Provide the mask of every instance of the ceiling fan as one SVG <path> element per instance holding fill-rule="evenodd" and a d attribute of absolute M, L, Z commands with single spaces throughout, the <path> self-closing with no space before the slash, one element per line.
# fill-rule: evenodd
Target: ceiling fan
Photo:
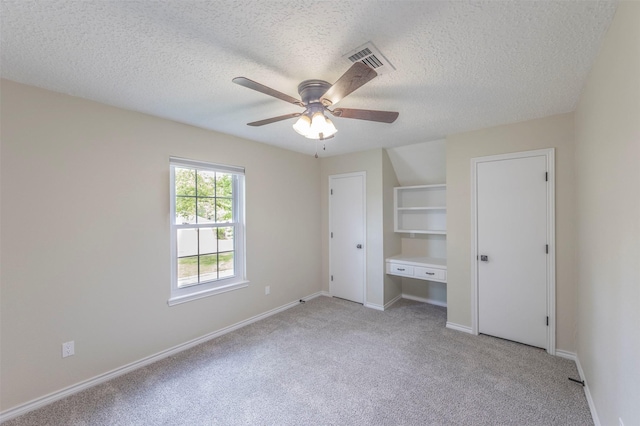
<path fill-rule="evenodd" d="M 325 140 L 333 137 L 337 130 L 331 121 L 325 115 L 325 111 L 336 117 L 356 119 L 388 123 L 394 122 L 400 114 L 396 112 L 343 108 L 329 108 L 377 76 L 377 72 L 373 69 L 361 62 L 356 62 L 332 85 L 324 80 L 305 80 L 299 84 L 298 90 L 301 100 L 295 98 L 244 77 L 236 77 L 232 81 L 237 84 L 263 93 L 304 108 L 304 111 L 270 118 L 258 121 L 246 123 L 250 126 L 260 126 L 292 118 L 299 117 L 293 127 L 296 132 L 308 138 L 313 139 Z"/>

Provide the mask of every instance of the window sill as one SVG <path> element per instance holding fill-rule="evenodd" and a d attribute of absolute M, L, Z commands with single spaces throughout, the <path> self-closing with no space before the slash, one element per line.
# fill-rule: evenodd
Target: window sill
<path fill-rule="evenodd" d="M 168 306 L 172 306 L 195 300 L 239 289 L 243 288 L 248 287 L 250 281 L 244 281 L 238 282 L 193 293 L 186 295 L 172 297 L 167 301 Z"/>

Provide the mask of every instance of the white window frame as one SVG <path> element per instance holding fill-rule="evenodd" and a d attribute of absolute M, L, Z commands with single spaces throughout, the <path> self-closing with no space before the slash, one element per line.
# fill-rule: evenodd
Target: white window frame
<path fill-rule="evenodd" d="M 245 224 L 245 198 L 244 167 L 233 166 L 211 163 L 174 157 L 170 157 L 170 200 L 171 288 L 168 304 L 170 306 L 246 287 L 250 284 L 246 277 Z M 176 167 L 233 174 L 232 188 L 233 194 L 232 209 L 233 215 L 232 222 L 224 224 L 234 228 L 234 265 L 235 275 L 179 288 L 177 276 L 177 234 L 179 229 L 188 228 L 210 228 L 212 223 L 175 224 L 176 214 L 175 171 Z"/>

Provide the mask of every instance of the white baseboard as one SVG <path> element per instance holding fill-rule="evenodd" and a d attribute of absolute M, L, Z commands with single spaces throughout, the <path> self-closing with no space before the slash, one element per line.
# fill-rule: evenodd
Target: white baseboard
<path fill-rule="evenodd" d="M 576 353 L 575 360 L 576 364 L 580 377 L 584 382 L 584 390 L 585 394 L 593 420 L 595 426 L 601 426 L 594 402 L 589 389 L 588 383 L 585 376 L 584 372 L 580 363 L 579 358 Z"/>
<path fill-rule="evenodd" d="M 384 311 L 385 307 L 382 305 L 366 302 L 363 305 L 368 308 L 375 309 L 375 310 Z"/>
<path fill-rule="evenodd" d="M 572 352 L 561 350 L 557 349 L 555 352 L 555 355 L 559 357 L 571 360 L 575 362 L 576 360 L 576 354 Z"/>
<path fill-rule="evenodd" d="M 301 300 L 305 301 L 305 302 L 321 296 L 332 297 L 329 293 L 329 292 L 324 291 L 320 291 L 312 294 L 301 299 Z"/>
<path fill-rule="evenodd" d="M 392 300 L 385 304 L 383 308 L 384 310 L 388 309 L 388 308 L 399 300 L 402 299 L 402 294 L 399 294 L 399 295 L 392 299 Z"/>
<path fill-rule="evenodd" d="M 390 306 L 390 305 L 396 301 L 395 298 L 394 300 L 390 302 L 386 305 L 382 305 L 366 302 L 363 303 L 363 306 L 369 308 L 381 311 L 384 311 L 386 307 Z M 321 291 L 318 295 L 326 296 L 329 297 L 333 297 L 330 293 L 325 291 Z"/>
<path fill-rule="evenodd" d="M 213 332 L 192 340 L 125 365 L 70 386 L 35 399 L 4 411 L 0 413 L 0 424 L 11 419 L 49 404 L 66 397 L 102 383 L 155 362 L 183 351 L 205 342 L 266 318 L 275 314 L 291 308 L 300 304 L 300 301 L 294 301 Z M 331 296 L 326 292 L 320 292 L 314 293 L 301 299 L 305 301 L 321 296 Z"/>
<path fill-rule="evenodd" d="M 447 307 L 447 303 L 433 299 L 424 298 L 411 295 L 403 293 L 401 297 L 405 299 L 417 301 L 425 303 L 443 307 Z"/>
<path fill-rule="evenodd" d="M 468 326 L 461 325 L 446 321 L 446 328 L 470 334 L 474 334 L 472 328 Z"/>

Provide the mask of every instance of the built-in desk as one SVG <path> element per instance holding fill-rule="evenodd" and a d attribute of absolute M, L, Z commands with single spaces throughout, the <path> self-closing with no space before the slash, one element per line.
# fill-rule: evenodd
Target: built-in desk
<path fill-rule="evenodd" d="M 426 257 L 411 257 L 400 255 L 396 255 L 386 259 L 386 273 L 392 275 L 431 281 L 442 282 L 446 283 L 446 259 Z"/>

